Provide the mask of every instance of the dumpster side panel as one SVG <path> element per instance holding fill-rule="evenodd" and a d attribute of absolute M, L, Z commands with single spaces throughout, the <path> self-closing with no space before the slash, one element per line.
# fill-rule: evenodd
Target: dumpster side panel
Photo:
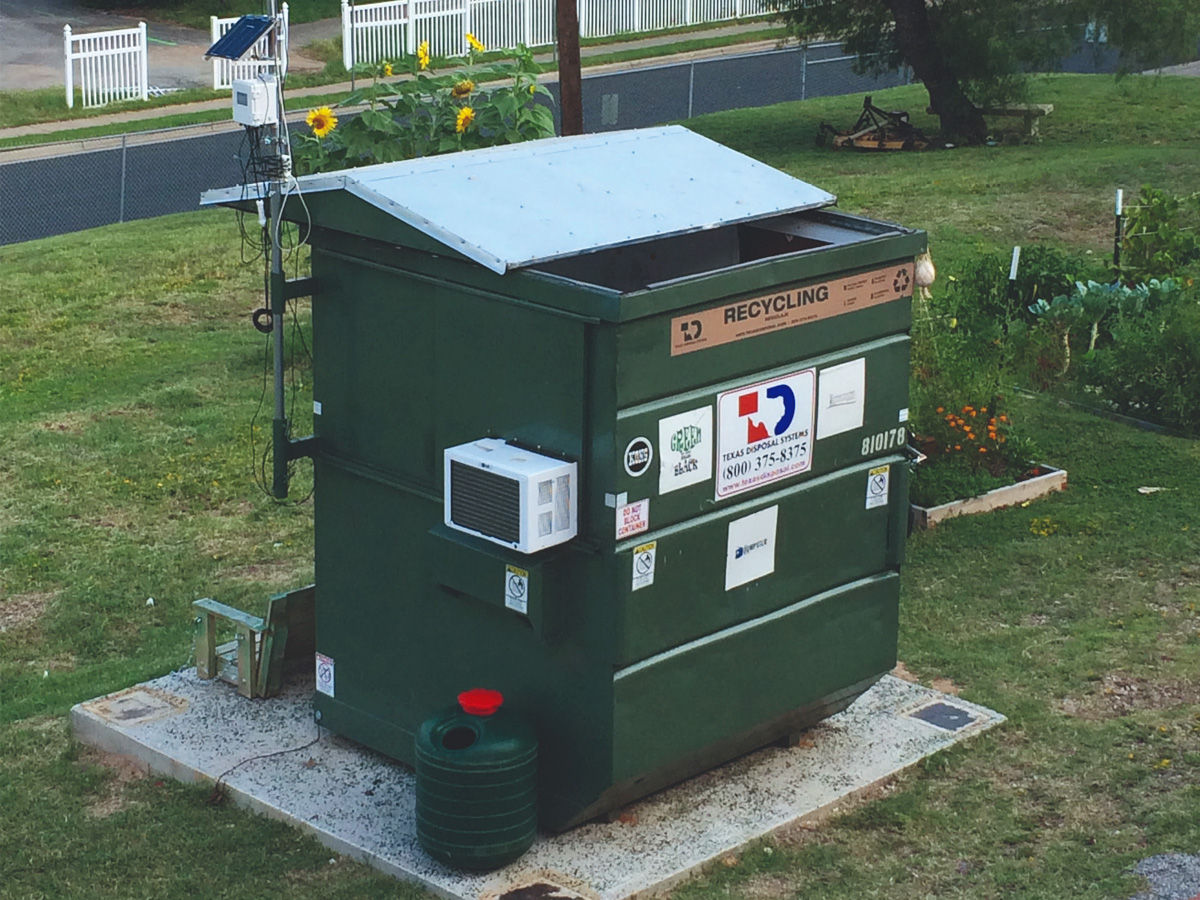
<path fill-rule="evenodd" d="M 670 765 L 672 760 L 693 757 L 707 745 L 728 741 L 731 735 L 753 731 L 759 723 L 779 718 L 789 710 L 841 692 L 846 686 L 876 679 L 894 667 L 898 621 L 899 575 L 888 573 L 857 581 L 675 649 L 618 672 L 615 677 L 614 770 L 617 780 Z M 760 744 L 772 737 L 760 735 Z"/>
<path fill-rule="evenodd" d="M 614 591 L 625 613 L 617 664 L 627 665 L 684 643 L 787 606 L 794 601 L 890 568 L 906 536 L 892 512 L 907 501 L 904 458 L 895 455 L 864 463 L 647 536 L 655 544 L 652 582 L 639 576 L 636 546 L 630 541 L 617 555 L 618 582 Z M 739 581 L 738 565 L 755 553 L 769 558 L 768 573 L 727 588 L 729 580 Z M 884 465 L 896 474 L 880 502 L 871 502 L 871 471 Z M 765 513 L 774 517 L 769 528 L 740 543 L 736 538 L 740 524 Z"/>

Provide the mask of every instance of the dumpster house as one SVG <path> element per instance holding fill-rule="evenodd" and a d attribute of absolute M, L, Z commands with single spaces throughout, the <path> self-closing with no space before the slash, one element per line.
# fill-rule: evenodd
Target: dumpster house
<path fill-rule="evenodd" d="M 302 177 L 286 199 L 285 218 L 311 224 L 315 503 L 317 718 L 330 730 L 411 765 L 420 725 L 469 688 L 490 688 L 537 733 L 537 812 L 542 829 L 561 831 L 761 746 L 794 739 L 801 730 L 848 705 L 895 665 L 900 568 L 907 523 L 906 419 L 913 258 L 926 248 L 924 233 L 836 211 L 832 195 L 678 126 L 554 139 Z M 203 203 L 253 208 L 256 186 L 209 192 Z"/>

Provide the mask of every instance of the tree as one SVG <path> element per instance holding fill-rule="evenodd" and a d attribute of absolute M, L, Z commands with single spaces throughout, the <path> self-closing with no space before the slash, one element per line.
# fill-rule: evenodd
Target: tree
<path fill-rule="evenodd" d="M 832 39 L 844 42 L 849 52 L 856 54 L 858 71 L 880 73 L 909 65 L 928 91 L 931 110 L 940 117 L 944 138 L 960 142 L 979 143 L 987 136 L 981 108 L 994 103 L 1022 99 L 1028 71 L 1049 69 L 1084 41 L 1085 33 L 1106 34 L 1108 43 L 1121 52 L 1121 71 L 1128 72 L 1192 58 L 1200 38 L 1200 4 L 1193 0 L 774 0 L 777 10 L 793 35 L 803 40 Z"/>

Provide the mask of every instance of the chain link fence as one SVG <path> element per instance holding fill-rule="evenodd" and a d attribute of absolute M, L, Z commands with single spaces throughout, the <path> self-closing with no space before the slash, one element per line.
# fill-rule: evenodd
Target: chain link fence
<path fill-rule="evenodd" d="M 48 149 L 44 157 L 0 164 L 0 195 L 6 199 L 0 218 L 0 245 L 132 220 L 197 209 L 200 192 L 241 183 L 242 169 L 239 159 L 244 134 L 241 130 L 174 139 L 175 130 L 116 136 L 106 148 L 62 155 L 62 148 Z M 909 83 L 909 72 L 892 73 L 879 78 L 854 73 L 851 58 L 838 44 L 825 43 L 752 54 L 721 57 L 586 77 L 583 82 L 584 127 L 588 132 L 643 127 L 729 109 L 761 106 L 787 101 L 871 91 Z M 1083 51 L 1063 62 L 1067 71 L 1111 71 L 1114 58 Z"/>

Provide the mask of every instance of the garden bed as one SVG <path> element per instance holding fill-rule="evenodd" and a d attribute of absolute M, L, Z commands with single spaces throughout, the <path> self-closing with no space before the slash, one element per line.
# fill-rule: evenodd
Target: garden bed
<path fill-rule="evenodd" d="M 974 497 L 957 500 L 931 507 L 911 505 L 911 522 L 914 529 L 931 528 L 941 521 L 958 516 L 986 512 L 1043 497 L 1055 491 L 1065 490 L 1067 485 L 1067 472 L 1062 469 L 1042 465 L 1034 468 L 1023 478 L 1012 484 L 1003 486 Z"/>

